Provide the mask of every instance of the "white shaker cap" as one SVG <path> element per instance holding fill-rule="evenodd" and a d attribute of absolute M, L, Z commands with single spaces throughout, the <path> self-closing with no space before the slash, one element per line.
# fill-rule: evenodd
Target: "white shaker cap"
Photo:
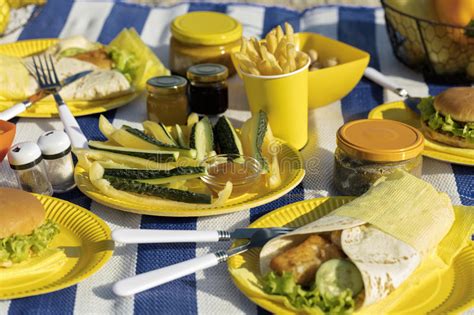
<path fill-rule="evenodd" d="M 8 153 L 8 160 L 11 167 L 15 169 L 23 169 L 31 167 L 41 162 L 42 158 L 42 154 L 40 149 L 38 145 L 33 142 L 21 142 L 11 147 Z"/>
<path fill-rule="evenodd" d="M 65 132 L 60 130 L 52 130 L 44 133 L 39 137 L 37 143 L 40 148 L 44 158 L 46 159 L 51 158 L 59 158 L 69 153 L 71 149 L 71 142 L 69 138 Z"/>

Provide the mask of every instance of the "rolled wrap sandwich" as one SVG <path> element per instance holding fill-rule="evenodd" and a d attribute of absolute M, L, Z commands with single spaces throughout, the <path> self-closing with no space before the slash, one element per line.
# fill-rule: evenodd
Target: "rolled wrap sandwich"
<path fill-rule="evenodd" d="M 260 254 L 260 266 L 263 277 L 263 289 L 267 294 L 284 295 L 287 299 L 286 304 L 291 308 L 317 313 L 346 313 L 381 301 L 402 284 L 417 268 L 425 257 L 432 254 L 439 243 L 449 231 L 454 221 L 454 212 L 448 196 L 438 192 L 429 184 L 407 173 L 401 172 L 378 182 L 364 195 L 344 205 L 322 218 L 285 235 L 272 240 L 265 245 Z"/>

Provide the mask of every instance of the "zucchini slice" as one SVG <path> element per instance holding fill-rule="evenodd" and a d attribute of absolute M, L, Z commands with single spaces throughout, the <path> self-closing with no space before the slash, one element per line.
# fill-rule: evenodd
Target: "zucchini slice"
<path fill-rule="evenodd" d="M 184 148 L 188 148 L 189 147 L 185 140 L 185 137 L 182 129 L 180 125 L 176 124 L 174 128 L 174 129 L 176 136 L 177 141 L 179 145 L 180 146 Z"/>
<path fill-rule="evenodd" d="M 140 182 L 135 180 L 125 179 L 112 176 L 108 176 L 104 175 L 104 178 L 116 189 L 139 194 L 159 197 L 165 199 L 188 203 L 211 204 L 212 199 L 211 195 L 204 194 L 181 190 L 163 187 L 163 186 Z"/>
<path fill-rule="evenodd" d="M 203 160 L 213 152 L 214 148 L 214 140 L 212 126 L 210 121 L 207 116 L 200 120 L 200 121 L 193 125 L 191 132 L 190 139 L 190 147 L 197 150 L 197 154 L 196 158 L 201 161 Z"/>
<path fill-rule="evenodd" d="M 267 130 L 268 122 L 267 116 L 265 112 L 261 111 L 253 116 L 243 124 L 241 131 L 242 131 L 242 141 L 244 149 L 245 154 L 249 156 L 253 157 L 258 160 L 261 164 L 264 172 L 268 172 L 269 168 L 268 162 L 265 158 L 262 152 L 262 147 Z"/>
<path fill-rule="evenodd" d="M 193 112 L 193 113 L 190 114 L 187 119 L 187 126 L 191 128 L 191 127 L 199 121 L 199 117 L 198 114 Z"/>
<path fill-rule="evenodd" d="M 88 144 L 91 149 L 99 150 L 132 156 L 141 158 L 157 162 L 174 162 L 179 156 L 179 152 L 166 151 L 152 150 L 148 150 L 132 148 L 128 148 L 119 146 L 115 146 L 109 145 L 99 141 L 89 141 Z"/>
<path fill-rule="evenodd" d="M 144 121 L 142 124 L 146 132 L 151 135 L 156 139 L 161 142 L 167 145 L 174 146 L 178 146 L 178 145 L 167 130 L 165 125 L 151 121 Z"/>
<path fill-rule="evenodd" d="M 182 155 L 193 158 L 197 157 L 196 156 L 196 150 L 180 148 L 178 147 L 165 144 L 156 139 L 145 134 L 145 133 L 138 129 L 127 126 L 122 126 L 122 128 L 115 131 L 112 135 L 113 140 L 125 147 L 141 149 L 148 150 L 155 150 L 177 152 Z"/>
<path fill-rule="evenodd" d="M 105 116 L 101 115 L 100 114 L 99 121 L 99 129 L 102 134 L 109 140 L 111 140 L 112 139 L 112 135 L 117 129 L 109 122 Z"/>
<path fill-rule="evenodd" d="M 207 174 L 205 167 L 178 167 L 173 169 L 167 170 L 132 169 L 116 168 L 105 168 L 104 172 L 104 176 L 111 176 L 121 178 L 128 179 L 150 184 L 164 184 L 191 179 L 198 178 Z"/>
<path fill-rule="evenodd" d="M 217 122 L 214 128 L 214 134 L 217 141 L 217 145 L 219 146 L 219 150 L 220 154 L 234 154 L 243 155 L 243 150 L 241 142 L 239 137 L 235 129 L 229 119 L 225 116 L 221 116 Z"/>

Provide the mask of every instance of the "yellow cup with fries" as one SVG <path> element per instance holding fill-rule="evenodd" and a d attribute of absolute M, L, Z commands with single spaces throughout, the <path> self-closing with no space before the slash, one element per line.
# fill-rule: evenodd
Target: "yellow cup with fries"
<path fill-rule="evenodd" d="M 270 125 L 275 136 L 284 140 L 299 150 L 306 145 L 308 138 L 308 68 L 311 60 L 305 53 L 297 51 L 292 26 L 285 22 L 286 35 L 280 26 L 269 32 L 263 42 L 253 38 L 249 40 L 243 38 L 240 52 L 234 54 L 235 59 L 237 59 L 244 84 L 250 109 L 254 114 L 261 110 L 267 113 Z"/>

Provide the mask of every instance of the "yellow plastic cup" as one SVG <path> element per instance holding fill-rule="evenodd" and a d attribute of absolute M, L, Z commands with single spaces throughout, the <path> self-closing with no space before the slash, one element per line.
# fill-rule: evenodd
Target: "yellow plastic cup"
<path fill-rule="evenodd" d="M 308 140 L 308 73 L 309 61 L 304 67 L 287 74 L 266 76 L 249 74 L 241 71 L 242 76 L 250 109 L 253 114 L 261 110 L 266 111 L 273 134 L 299 150 L 305 146 Z"/>

